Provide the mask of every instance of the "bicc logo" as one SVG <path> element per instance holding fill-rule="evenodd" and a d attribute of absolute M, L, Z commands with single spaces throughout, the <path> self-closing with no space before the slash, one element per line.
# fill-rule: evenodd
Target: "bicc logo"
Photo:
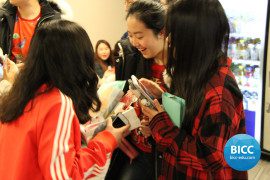
<path fill-rule="evenodd" d="M 260 159 L 261 153 L 260 145 L 259 144 L 252 136 L 245 134 L 239 134 L 230 138 L 227 142 L 224 149 L 224 155 L 225 159 L 229 166 L 236 170 L 240 171 L 244 171 L 248 170 L 252 168 L 257 164 Z"/>

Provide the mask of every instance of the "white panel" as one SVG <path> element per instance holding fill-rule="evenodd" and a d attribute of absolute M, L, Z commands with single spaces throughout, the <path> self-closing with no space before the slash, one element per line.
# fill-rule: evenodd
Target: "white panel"
<path fill-rule="evenodd" d="M 123 33 L 126 32 L 126 27 L 125 16 L 126 14 L 124 6 L 124 0 L 66 0 L 71 6 L 73 11 L 74 21 L 78 22 L 81 25 L 85 28 L 94 46 L 98 40 L 103 39 L 107 40 L 111 44 L 112 48 L 116 42 L 120 39 Z"/>

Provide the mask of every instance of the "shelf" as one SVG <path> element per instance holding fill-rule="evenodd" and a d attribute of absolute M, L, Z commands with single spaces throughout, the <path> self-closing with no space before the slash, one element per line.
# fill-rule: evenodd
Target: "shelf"
<path fill-rule="evenodd" d="M 241 91 L 242 91 L 246 90 L 250 92 L 254 92 L 261 93 L 260 90 L 260 88 L 258 87 L 250 87 L 239 85 L 238 85 Z"/>
<path fill-rule="evenodd" d="M 230 33 L 230 37 L 239 38 L 251 38 L 255 39 L 256 38 L 260 38 L 261 40 L 262 36 L 261 38 L 262 33 L 257 34 L 259 33 Z"/>
<path fill-rule="evenodd" d="M 251 60 L 237 59 L 232 59 L 232 61 L 234 64 L 238 64 L 239 62 L 239 64 L 250 65 L 256 65 L 260 66 L 260 61 L 258 60 Z"/>

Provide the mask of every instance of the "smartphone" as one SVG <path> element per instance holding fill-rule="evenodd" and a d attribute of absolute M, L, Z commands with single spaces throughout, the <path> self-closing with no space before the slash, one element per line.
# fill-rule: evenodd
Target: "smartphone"
<path fill-rule="evenodd" d="M 143 100 L 141 99 L 146 99 L 149 104 L 150 107 L 155 109 L 154 101 L 152 100 L 154 100 L 154 96 L 147 90 L 143 84 L 139 82 L 139 80 L 135 77 L 137 76 L 132 75 L 131 77 L 131 81 L 128 82 L 132 83 L 131 86 L 134 86 L 137 91 L 139 91 L 140 95 L 141 93 L 140 99 Z"/>
<path fill-rule="evenodd" d="M 125 126 L 125 125 L 129 124 L 128 120 L 126 118 L 122 113 L 118 113 L 116 117 L 113 119 L 113 124 L 112 122 L 113 127 L 118 128 Z"/>

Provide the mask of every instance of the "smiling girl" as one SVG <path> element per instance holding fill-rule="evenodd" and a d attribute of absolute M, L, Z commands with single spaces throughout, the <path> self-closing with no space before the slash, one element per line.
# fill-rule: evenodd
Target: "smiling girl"
<path fill-rule="evenodd" d="M 96 43 L 95 54 L 96 59 L 95 64 L 95 70 L 99 77 L 102 78 L 104 74 L 104 73 L 108 68 L 110 65 L 112 68 L 113 64 L 113 57 L 111 48 L 109 42 L 108 42 L 105 40 L 100 40 Z"/>
<path fill-rule="evenodd" d="M 163 73 L 165 69 L 166 59 L 166 48 L 164 49 L 165 38 L 164 34 L 165 16 L 165 10 L 161 3 L 153 1 L 146 1 L 138 0 L 131 5 L 126 15 L 127 28 L 129 39 L 120 42 L 123 50 L 123 61 L 116 59 L 116 80 L 128 80 L 132 74 L 140 78 L 144 77 L 150 79 L 159 84 L 162 89 L 166 89 L 163 79 Z M 154 170 L 154 154 L 155 144 L 151 136 L 151 131 L 149 127 L 148 118 L 139 113 L 141 108 L 138 108 L 138 116 L 141 121 L 141 127 L 132 131 L 127 139 L 132 143 L 139 153 L 139 156 L 131 162 L 128 160 L 124 163 L 113 163 L 117 168 L 113 167 L 111 171 L 115 172 L 116 176 L 107 179 L 123 179 L 127 180 L 134 179 L 154 179 L 155 175 Z M 119 155 L 115 158 L 118 159 L 123 156 Z M 123 168 L 119 167 L 123 166 Z"/>

